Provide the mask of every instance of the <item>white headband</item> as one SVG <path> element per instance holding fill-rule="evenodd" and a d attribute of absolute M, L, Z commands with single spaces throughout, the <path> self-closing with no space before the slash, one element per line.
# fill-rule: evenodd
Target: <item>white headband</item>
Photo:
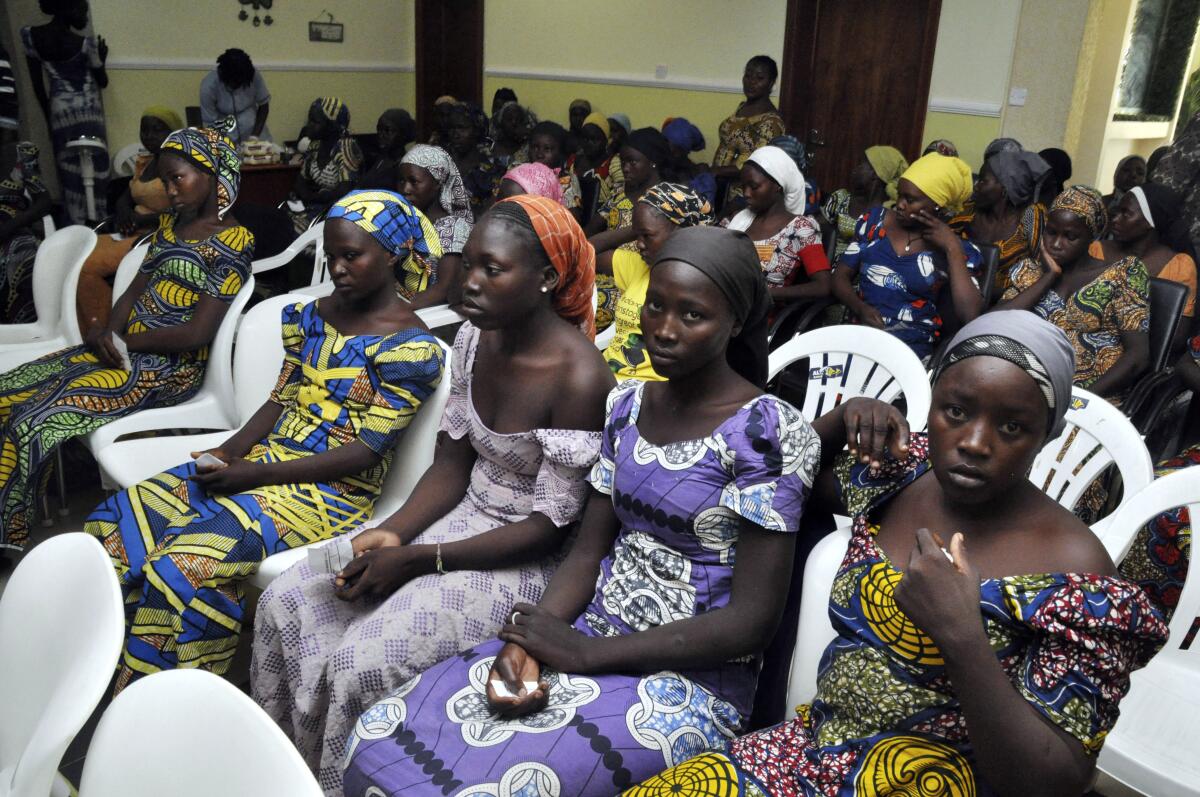
<path fill-rule="evenodd" d="M 1136 186 L 1128 192 L 1134 196 L 1138 204 L 1142 214 L 1152 229 L 1156 226 L 1153 218 L 1144 192 L 1141 186 Z"/>

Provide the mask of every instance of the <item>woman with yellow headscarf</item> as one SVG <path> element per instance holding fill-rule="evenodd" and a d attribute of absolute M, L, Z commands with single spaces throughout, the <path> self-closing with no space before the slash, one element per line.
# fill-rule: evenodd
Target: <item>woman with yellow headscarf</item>
<path fill-rule="evenodd" d="M 954 233 L 944 220 L 959 210 L 972 193 L 972 177 L 969 165 L 957 158 L 931 153 L 911 164 L 898 179 L 894 208 L 875 207 L 860 221 L 854 239 L 841 258 L 833 278 L 833 294 L 864 324 L 885 330 L 903 340 L 921 359 L 929 358 L 940 339 L 948 317 L 953 327 L 973 319 L 985 309 L 978 283 L 983 259 L 977 248 Z M 944 314 L 948 305 L 954 313 Z"/>
<path fill-rule="evenodd" d="M 908 162 L 902 153 L 892 146 L 877 145 L 866 149 L 862 160 L 850 174 L 850 186 L 833 191 L 822 203 L 822 211 L 828 221 L 837 228 L 837 242 L 832 263 L 836 263 L 854 238 L 858 222 L 864 213 L 877 206 L 891 207 L 895 202 L 899 177 L 908 167 Z"/>

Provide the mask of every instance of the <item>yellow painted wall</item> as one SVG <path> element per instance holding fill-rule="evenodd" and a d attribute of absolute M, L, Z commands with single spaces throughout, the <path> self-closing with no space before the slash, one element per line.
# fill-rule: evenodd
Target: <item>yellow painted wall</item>
<path fill-rule="evenodd" d="M 954 142 L 962 159 L 974 170 L 978 170 L 983 160 L 983 153 L 988 143 L 999 136 L 1001 119 L 997 117 L 976 116 L 961 114 L 943 113 L 932 111 L 927 114 L 924 138 L 927 142 L 935 139 L 944 138 Z"/>

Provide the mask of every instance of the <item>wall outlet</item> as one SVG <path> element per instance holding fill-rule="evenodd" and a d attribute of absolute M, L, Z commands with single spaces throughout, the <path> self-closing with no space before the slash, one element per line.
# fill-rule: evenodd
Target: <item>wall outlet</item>
<path fill-rule="evenodd" d="M 1028 89 L 1021 87 L 1015 87 L 1010 90 L 1008 101 L 1009 104 L 1013 106 L 1025 106 L 1028 94 Z"/>
<path fill-rule="evenodd" d="M 668 65 L 657 65 L 655 69 L 655 79 L 662 80 L 666 79 L 668 72 Z"/>

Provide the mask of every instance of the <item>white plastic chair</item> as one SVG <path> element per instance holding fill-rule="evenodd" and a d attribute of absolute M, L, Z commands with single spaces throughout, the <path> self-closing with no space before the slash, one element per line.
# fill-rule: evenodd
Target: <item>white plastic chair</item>
<path fill-rule="evenodd" d="M 101 719 L 88 750 L 79 791 L 80 797 L 212 797 L 322 797 L 322 790 L 287 735 L 250 698 L 222 678 L 204 670 L 184 669 L 158 672 L 131 684 L 113 701 Z"/>
<path fill-rule="evenodd" d="M 54 536 L 29 550 L 11 575 L 0 601 L 0 745 L 0 794 L 4 797 L 44 797 L 51 793 L 60 760 L 103 696 L 119 659 L 124 636 L 123 600 L 110 558 L 96 539 L 80 532 Z"/>
<path fill-rule="evenodd" d="M 86 439 L 87 444 L 94 456 L 124 435 L 152 430 L 182 428 L 200 428 L 231 429 L 238 423 L 234 412 L 235 400 L 233 386 L 233 342 L 242 311 L 254 292 L 254 279 L 251 275 L 232 300 L 209 348 L 209 355 L 202 384 L 197 394 L 187 401 L 174 406 L 148 408 L 116 420 L 90 433 Z"/>
<path fill-rule="evenodd" d="M 863 326 L 842 325 L 812 330 L 792 339 L 769 354 L 769 379 L 773 379 L 789 366 L 802 359 L 808 359 L 808 383 L 801 412 L 811 422 L 849 398 L 864 396 L 890 403 L 903 393 L 907 406 L 906 416 L 913 431 L 923 430 L 926 426 L 931 399 L 929 378 L 920 360 L 903 342 L 886 332 Z"/>
<path fill-rule="evenodd" d="M 301 234 L 279 254 L 252 262 L 252 273 L 257 274 L 287 265 L 309 246 L 315 246 L 315 265 L 320 267 L 322 274 L 324 266 L 325 257 L 323 247 L 323 222 L 318 222 L 306 230 Z"/>
<path fill-rule="evenodd" d="M 0 325 L 0 373 L 49 352 L 82 342 L 69 336 L 65 322 L 76 315 L 74 293 L 67 304 L 65 300 L 65 284 L 77 285 L 79 272 L 85 260 L 95 246 L 96 236 L 89 228 L 79 225 L 72 225 L 50 234 L 39 246 L 34 262 L 32 292 L 38 320 L 32 323 Z"/>
<path fill-rule="evenodd" d="M 1059 437 L 1045 445 L 1034 462 L 1030 478 L 1037 486 L 1065 507 L 1072 509 L 1092 481 L 1114 462 L 1121 474 L 1124 497 L 1133 496 L 1154 479 L 1153 461 L 1137 430 L 1126 416 L 1103 398 L 1079 388 L 1072 390 L 1072 402 L 1066 414 L 1067 427 Z M 1108 522 L 1105 518 L 1095 525 L 1100 529 Z M 1073 441 L 1070 434 L 1078 429 Z"/>
<path fill-rule="evenodd" d="M 798 629 L 787 689 L 786 716 L 790 716 L 796 706 L 810 702 L 816 694 L 817 680 L 820 662 L 826 648 L 836 635 L 829 617 L 829 599 L 835 578 L 845 555 L 850 538 L 850 526 L 840 527 L 820 540 L 810 551 L 804 567 L 800 608 L 798 618 Z"/>
<path fill-rule="evenodd" d="M 1192 566 L 1171 621 L 1169 641 L 1145 667 L 1131 675 L 1131 689 L 1120 704 L 1120 717 L 1107 739 L 1098 759 L 1098 768 L 1112 778 L 1146 795 L 1200 795 L 1200 759 L 1195 741 L 1200 734 L 1200 646 L 1193 642 L 1188 650 L 1182 648 L 1194 620 L 1200 612 L 1200 576 Z M 1200 468 L 1190 468 L 1165 476 L 1124 501 L 1112 516 L 1102 540 L 1116 561 L 1125 556 L 1139 528 L 1161 512 L 1186 504 L 1191 518 L 1200 518 Z"/>
<path fill-rule="evenodd" d="M 113 278 L 112 303 L 117 302 L 136 276 L 149 248 L 149 236 L 143 242 L 135 244 L 120 262 Z M 77 271 L 63 286 L 63 303 L 69 310 L 64 316 L 62 325 L 73 345 L 83 342 L 83 332 L 78 325 L 78 314 L 75 310 L 78 292 L 79 272 Z"/>

